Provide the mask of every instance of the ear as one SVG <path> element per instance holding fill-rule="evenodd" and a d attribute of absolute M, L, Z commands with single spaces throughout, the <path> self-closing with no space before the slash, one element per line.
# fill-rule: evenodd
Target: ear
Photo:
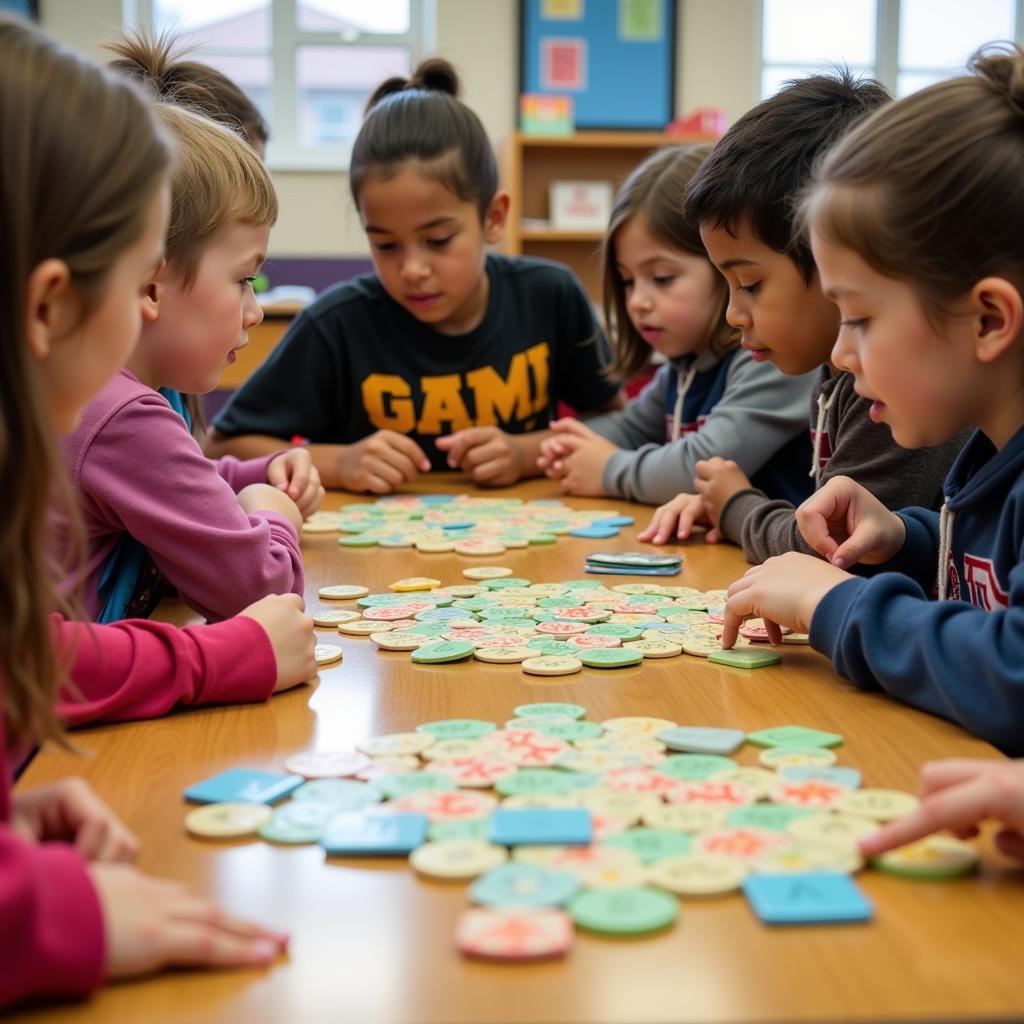
<path fill-rule="evenodd" d="M 146 283 L 141 305 L 141 313 L 144 322 L 149 323 L 155 322 L 159 318 L 160 306 L 163 295 L 164 287 L 163 280 L 166 275 L 167 259 L 161 259 L 160 263 Z"/>
<path fill-rule="evenodd" d="M 983 363 L 994 363 L 1008 351 L 1018 340 L 1024 327 L 1024 302 L 1017 287 L 1005 278 L 989 277 L 978 282 L 971 291 L 972 319 L 972 339 L 977 357 Z"/>
<path fill-rule="evenodd" d="M 494 195 L 484 219 L 484 240 L 492 244 L 498 242 L 501 238 L 507 221 L 510 204 L 510 198 L 507 191 L 499 191 Z"/>
<path fill-rule="evenodd" d="M 53 343 L 73 321 L 78 303 L 72 287 L 69 268 L 64 261 L 54 258 L 50 258 L 37 265 L 30 273 L 26 290 L 25 325 L 25 335 L 33 355 L 41 361 L 49 355 Z"/>

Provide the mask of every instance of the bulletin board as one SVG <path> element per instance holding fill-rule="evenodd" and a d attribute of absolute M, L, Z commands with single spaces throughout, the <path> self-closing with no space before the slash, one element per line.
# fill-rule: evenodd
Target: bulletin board
<path fill-rule="evenodd" d="M 662 130 L 674 116 L 676 29 L 674 0 L 520 0 L 520 92 L 569 96 L 573 98 L 575 126 L 579 129 Z"/>

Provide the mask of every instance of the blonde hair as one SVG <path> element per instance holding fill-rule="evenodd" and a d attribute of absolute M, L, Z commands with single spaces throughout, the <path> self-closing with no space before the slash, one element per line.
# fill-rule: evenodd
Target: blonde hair
<path fill-rule="evenodd" d="M 1012 44 L 996 44 L 979 50 L 967 64 L 970 74 L 938 83 L 877 111 L 845 137 L 826 157 L 802 206 L 802 219 L 826 240 L 853 251 L 880 274 L 909 282 L 933 319 L 941 319 L 949 301 L 967 293 L 983 276 L 1024 274 L 1024 51 Z"/>
<path fill-rule="evenodd" d="M 0 485 L 5 507 L 0 523 L 0 669 L 8 743 L 63 738 L 53 705 L 58 688 L 66 682 L 71 652 L 56 653 L 50 614 L 63 605 L 57 597 L 50 522 L 55 498 L 70 521 L 72 537 L 82 534 L 54 431 L 40 370 L 25 338 L 27 286 L 33 269 L 48 258 L 60 259 L 67 267 L 86 319 L 102 301 L 113 262 L 142 235 L 147 212 L 171 162 L 171 148 L 136 88 L 54 43 L 40 31 L 16 19 L 0 16 L 0 253 Z"/>
<path fill-rule="evenodd" d="M 614 238 L 623 225 L 635 217 L 642 217 L 651 235 L 671 249 L 709 259 L 696 226 L 683 216 L 683 198 L 689 184 L 713 147 L 707 144 L 669 146 L 656 151 L 631 173 L 618 192 L 602 247 L 604 313 L 613 359 L 604 374 L 613 381 L 624 381 L 641 371 L 649 362 L 652 352 L 629 318 L 624 284 L 618 271 Z M 707 341 L 714 354 L 722 355 L 739 345 L 740 333 L 724 319 L 729 300 L 726 280 L 713 267 L 716 301 L 715 312 L 707 327 Z"/>

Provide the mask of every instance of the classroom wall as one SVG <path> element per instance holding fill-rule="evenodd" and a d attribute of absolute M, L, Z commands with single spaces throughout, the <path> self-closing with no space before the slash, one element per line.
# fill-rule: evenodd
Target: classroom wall
<path fill-rule="evenodd" d="M 756 101 L 758 70 L 755 64 L 761 0 L 677 0 L 677 110 L 684 113 L 698 106 L 719 106 L 733 119 Z M 477 111 L 495 144 L 499 144 L 514 127 L 518 74 L 516 49 L 518 0 L 437 0 L 436 52 L 453 62 L 463 78 L 466 101 Z M 281 215 L 272 237 L 272 253 L 278 257 L 364 258 L 368 249 L 349 198 L 345 174 L 278 170 L 273 173 L 280 197 Z M 41 0 L 42 23 L 58 38 L 101 59 L 100 43 L 117 29 L 121 19 L 121 0 Z"/>

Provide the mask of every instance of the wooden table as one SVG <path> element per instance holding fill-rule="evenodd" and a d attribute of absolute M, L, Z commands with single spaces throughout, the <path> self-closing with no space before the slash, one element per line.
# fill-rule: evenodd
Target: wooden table
<path fill-rule="evenodd" d="M 452 945 L 456 919 L 467 903 L 466 886 L 421 882 L 402 860 L 325 860 L 319 847 L 277 848 L 261 842 L 208 843 L 185 836 L 183 787 L 229 766 L 275 769 L 295 750 L 344 748 L 365 737 L 448 717 L 476 717 L 503 722 L 520 702 L 546 700 L 582 702 L 594 720 L 645 713 L 689 724 L 734 726 L 747 730 L 793 722 L 844 733 L 840 762 L 861 768 L 866 785 L 913 789 L 921 762 L 947 755 L 1000 756 L 956 727 L 840 681 L 824 658 L 808 648 L 785 648 L 783 666 L 748 673 L 685 656 L 636 668 L 545 680 L 527 676 L 516 666 L 412 666 L 407 654 L 378 652 L 369 639 L 341 637 L 345 662 L 322 672 L 319 685 L 280 695 L 264 706 L 202 710 L 150 722 L 81 731 L 76 741 L 94 754 L 88 760 L 54 752 L 37 758 L 20 784 L 27 787 L 75 772 L 84 775 L 143 839 L 142 868 L 186 880 L 237 913 L 266 921 L 293 934 L 290 957 L 265 971 L 181 972 L 109 987 L 86 1005 L 24 1013 L 18 1020 L 157 1022 L 467 1022 L 609 1022 L 1019 1018 L 1024 1012 L 1024 987 L 1018 972 L 1024 939 L 1024 891 L 1020 873 L 1001 865 L 986 836 L 986 866 L 978 879 L 945 884 L 914 882 L 865 871 L 858 879 L 876 905 L 876 919 L 867 925 L 771 930 L 756 921 L 741 896 L 685 902 L 676 928 L 656 938 L 618 942 L 582 934 L 565 961 L 529 966 L 497 966 L 461 960 Z M 427 573 L 455 583 L 472 560 L 452 555 L 415 555 L 406 550 L 340 549 L 333 534 L 306 539 L 308 604 L 316 608 L 319 585 L 358 581 L 378 590 L 404 575 Z M 512 551 L 487 563 L 505 564 L 536 582 L 577 578 L 593 542 L 565 537 L 553 546 Z M 704 588 L 724 586 L 744 569 L 736 548 L 686 544 L 684 574 L 670 581 Z M 557 496 L 551 484 L 538 480 L 512 490 L 523 497 Z M 634 549 L 634 529 L 601 546 Z M 457 490 L 455 478 L 432 478 L 430 490 Z M 570 501 L 583 507 L 625 508 L 620 501 Z M 748 746 L 737 756 L 750 764 L 757 753 Z M 650 510 L 634 508 L 640 526 Z"/>

